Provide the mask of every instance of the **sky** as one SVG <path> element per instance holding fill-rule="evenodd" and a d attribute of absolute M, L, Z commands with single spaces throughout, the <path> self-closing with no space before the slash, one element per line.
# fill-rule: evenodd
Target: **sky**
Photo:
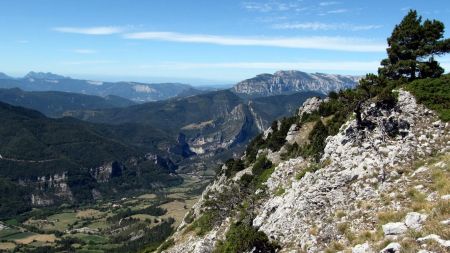
<path fill-rule="evenodd" d="M 447 0 L 420 0 L 398 1 L 388 0 L 366 1 L 259 0 L 251 1 L 225 0 L 63 0 L 0 0 L 0 31 L 2 35 L 0 45 L 0 71 L 13 76 L 21 76 L 30 71 L 51 72 L 77 78 L 105 80 L 109 81 L 182 82 L 197 85 L 234 83 L 261 73 L 272 73 L 278 70 L 298 70 L 309 72 L 360 75 L 376 71 L 380 62 L 386 55 L 387 38 L 409 9 L 416 9 L 423 18 L 441 20 L 447 27 L 446 38 L 450 33 L 450 5 Z M 450 70 L 450 56 L 439 58 L 446 71 Z"/>

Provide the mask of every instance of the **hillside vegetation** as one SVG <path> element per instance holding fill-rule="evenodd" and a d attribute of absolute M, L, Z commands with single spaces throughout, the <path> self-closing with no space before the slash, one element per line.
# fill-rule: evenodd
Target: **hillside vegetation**
<path fill-rule="evenodd" d="M 156 165 L 150 160 L 144 158 L 145 152 L 104 134 L 102 127 L 68 118 L 58 119 L 50 119 L 35 111 L 0 103 L 0 116 L 2 120 L 0 127 L 0 176 L 4 183 L 0 196 L 2 200 L 0 217 L 17 214 L 32 206 L 30 200 L 32 194 L 47 196 L 51 196 L 55 190 L 57 194 L 68 194 L 60 200 L 55 196 L 55 202 L 59 202 L 63 199 L 70 202 L 72 198 L 79 202 L 93 201 L 92 189 L 96 189 L 105 197 L 113 197 L 113 192 L 109 189 L 112 185 L 117 190 L 121 190 L 121 195 L 129 191 L 152 188 L 152 183 L 161 183 L 165 185 L 171 185 L 179 183 L 181 179 L 168 174 L 173 172 L 173 168 L 163 164 Z M 39 186 L 39 180 L 51 180 L 57 177 L 62 177 L 61 183 L 66 184 L 70 189 L 60 188 L 56 185 L 49 185 L 47 191 Z M 103 166 L 110 166 L 113 172 L 116 168 L 117 173 L 106 174 L 106 179 L 96 178 L 97 170 Z M 101 183 L 104 179 L 110 182 Z M 19 181 L 26 182 L 19 185 Z"/>

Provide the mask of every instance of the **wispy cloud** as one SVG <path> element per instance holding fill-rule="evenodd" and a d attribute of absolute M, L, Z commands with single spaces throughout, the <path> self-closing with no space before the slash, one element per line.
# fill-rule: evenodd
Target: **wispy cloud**
<path fill-rule="evenodd" d="M 17 43 L 24 44 L 26 44 L 30 42 L 27 40 L 18 40 Z"/>
<path fill-rule="evenodd" d="M 272 26 L 272 28 L 277 29 L 282 29 L 286 30 L 288 29 L 311 30 L 344 30 L 355 31 L 370 30 L 377 29 L 383 27 L 380 25 L 359 25 L 344 23 L 332 23 L 312 22 L 307 22 L 303 23 L 290 23 L 276 24 Z"/>
<path fill-rule="evenodd" d="M 335 1 L 329 1 L 325 2 L 320 2 L 319 5 L 322 6 L 329 6 L 339 4 L 339 2 Z"/>
<path fill-rule="evenodd" d="M 118 63 L 117 61 L 105 60 L 94 60 L 90 61 L 66 61 L 62 62 L 62 64 L 67 65 L 92 65 L 107 64 Z"/>
<path fill-rule="evenodd" d="M 246 9 L 250 11 L 267 12 L 276 11 L 285 11 L 294 10 L 299 8 L 299 4 L 297 2 L 275 1 L 260 2 L 252 1 L 247 1 L 242 4 L 243 8 Z"/>
<path fill-rule="evenodd" d="M 76 49 L 72 51 L 76 52 L 74 53 L 81 54 L 94 54 L 98 52 L 96 50 L 88 49 Z"/>
<path fill-rule="evenodd" d="M 318 49 L 342 51 L 365 52 L 384 52 L 386 45 L 383 43 L 375 42 L 371 40 L 349 37 L 265 37 L 239 37 L 198 34 L 188 34 L 169 32 L 139 32 L 126 34 L 123 36 L 128 39 L 134 39 L 158 41 L 180 42 L 187 43 L 201 43 L 221 45 L 232 46 L 263 46 L 272 47 L 295 48 Z"/>
<path fill-rule="evenodd" d="M 345 13 L 349 11 L 346 9 L 337 9 L 333 10 L 330 10 L 325 13 L 332 14 L 336 14 Z"/>
<path fill-rule="evenodd" d="M 224 62 L 220 63 L 208 62 L 197 63 L 187 62 L 168 62 L 138 66 L 142 69 L 163 69 L 178 70 L 201 69 L 255 69 L 268 70 L 293 69 L 309 71 L 354 71 L 365 72 L 376 71 L 379 66 L 379 61 L 301 61 L 297 62 Z"/>
<path fill-rule="evenodd" d="M 122 27 L 110 26 L 100 26 L 96 27 L 56 27 L 51 29 L 58 32 L 67 33 L 83 34 L 88 35 L 107 35 L 116 34 L 124 32 L 124 30 Z"/>

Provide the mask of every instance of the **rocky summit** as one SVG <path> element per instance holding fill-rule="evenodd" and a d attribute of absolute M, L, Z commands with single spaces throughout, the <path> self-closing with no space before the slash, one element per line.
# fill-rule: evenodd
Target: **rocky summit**
<path fill-rule="evenodd" d="M 435 112 L 418 103 L 410 92 L 400 89 L 393 92 L 398 95 L 396 103 L 391 105 L 368 101 L 341 126 L 336 134 L 326 138 L 324 150 L 318 160 L 298 156 L 280 160 L 294 141 L 300 143 L 296 137 L 312 131 L 306 124 L 292 125 L 286 136 L 290 142 L 275 152 L 267 148 L 259 150 L 257 161 L 231 176 L 226 174 L 236 165 L 230 164 L 224 165 L 222 174 L 204 191 L 200 200 L 187 215 L 171 239 L 172 246 L 163 252 L 222 252 L 234 234 L 255 238 L 248 252 L 446 252 L 450 251 L 449 230 L 449 197 L 448 192 L 450 161 L 450 125 L 440 120 Z M 298 111 L 302 118 L 309 117 L 321 108 L 320 104 L 329 102 L 313 98 L 306 101 Z M 270 168 L 258 176 L 261 160 L 267 158 Z M 248 181 L 253 177 L 258 177 L 256 188 Z M 273 129 L 264 135 L 268 138 L 277 130 Z M 247 239 L 235 239 L 234 243 L 238 245 Z M 321 118 L 326 125 L 329 119 Z"/>
<path fill-rule="evenodd" d="M 238 83 L 232 88 L 235 93 L 253 96 L 262 96 L 286 94 L 303 91 L 314 91 L 326 94 L 332 91 L 337 91 L 355 87 L 360 77 L 356 76 L 350 76 L 316 73 L 307 73 L 299 71 L 291 70 L 289 71 L 279 71 L 272 74 L 265 74 L 257 75 L 256 77 L 245 80 Z"/>

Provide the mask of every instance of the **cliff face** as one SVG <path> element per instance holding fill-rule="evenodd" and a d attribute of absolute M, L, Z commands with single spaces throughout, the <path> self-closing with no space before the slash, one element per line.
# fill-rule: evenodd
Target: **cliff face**
<path fill-rule="evenodd" d="M 449 222 L 448 209 L 450 196 L 448 190 L 450 183 L 450 125 L 440 121 L 434 112 L 417 103 L 414 97 L 406 91 L 399 90 L 397 104 L 390 106 L 368 102 L 361 107 L 361 116 L 347 121 L 334 136 L 329 136 L 325 142 L 326 146 L 319 162 L 299 156 L 285 161 L 279 159 L 287 149 L 283 148 L 276 152 L 260 150 L 261 157 L 265 152 L 274 165 L 273 171 L 255 192 L 246 192 L 246 176 L 255 172 L 256 163 L 230 177 L 223 173 L 208 187 L 173 237 L 174 246 L 164 252 L 212 252 L 223 244 L 230 231 L 236 232 L 234 223 L 243 224 L 243 213 L 251 219 L 249 223 L 252 228 L 266 235 L 269 241 L 277 245 L 279 252 L 335 252 L 339 251 L 366 252 L 416 252 L 421 249 L 425 252 L 445 252 L 450 246 L 448 226 Z M 198 230 L 199 224 L 204 224 L 206 214 L 213 212 L 219 216 L 206 231 Z M 305 125 L 291 128 L 289 132 L 290 140 L 297 140 L 294 135 L 301 135 L 312 130 Z M 308 100 L 300 112 L 304 112 L 305 108 L 314 108 L 313 104 L 319 101 Z M 254 252 L 271 252 L 263 250 L 260 242 L 252 247 Z M 225 172 L 231 168 L 224 167 Z"/>
<path fill-rule="evenodd" d="M 197 124 L 190 124 L 182 129 L 192 137 L 188 139 L 188 144 L 191 152 L 199 155 L 210 154 L 220 149 L 227 149 L 234 145 L 239 144 L 247 140 L 257 132 L 253 125 L 254 117 L 258 116 L 251 114 L 247 106 L 243 104 L 239 104 L 228 112 L 226 111 L 219 114 L 211 120 Z"/>
<path fill-rule="evenodd" d="M 263 74 L 240 82 L 233 87 L 233 92 L 255 96 L 262 96 L 286 94 L 303 91 L 315 91 L 327 94 L 331 91 L 335 91 L 355 87 L 360 77 L 352 76 L 333 75 L 318 73 L 311 74 L 299 71 L 279 71 L 273 74 Z"/>
<path fill-rule="evenodd" d="M 134 173 L 139 174 L 138 178 L 145 177 L 153 177 L 152 185 L 145 185 L 141 187 L 164 187 L 166 182 L 163 180 L 169 180 L 180 181 L 175 172 L 177 168 L 170 159 L 166 159 L 156 154 L 149 153 L 144 156 L 136 158 L 134 157 L 123 163 L 115 161 L 107 162 L 100 166 L 88 169 L 80 167 L 79 171 L 62 171 L 64 172 L 34 177 L 18 178 L 17 183 L 22 187 L 26 187 L 28 190 L 26 198 L 33 207 L 42 206 L 50 206 L 65 203 L 73 203 L 80 201 L 98 200 L 107 197 L 117 196 L 119 194 L 124 194 L 117 185 L 117 182 L 129 180 L 126 173 Z M 79 199 L 80 189 L 84 189 L 82 199 Z M 147 176 L 148 172 L 156 174 Z"/>
<path fill-rule="evenodd" d="M 31 204 L 34 206 L 47 206 L 55 204 L 55 202 L 73 202 L 73 195 L 68 185 L 68 180 L 67 173 L 63 172 L 62 174 L 56 174 L 48 176 L 44 176 L 38 177 L 36 181 L 21 182 L 35 189 L 31 196 Z"/>

